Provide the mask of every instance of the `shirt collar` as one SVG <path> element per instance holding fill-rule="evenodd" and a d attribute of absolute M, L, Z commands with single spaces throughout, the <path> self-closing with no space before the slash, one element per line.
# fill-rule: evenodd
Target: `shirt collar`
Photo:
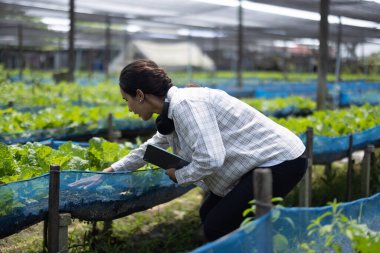
<path fill-rule="evenodd" d="M 170 102 L 171 102 L 174 95 L 178 90 L 178 88 L 174 86 L 173 86 L 168 90 L 167 94 L 167 98 L 169 102 L 168 116 L 169 119 L 172 119 L 172 115 L 173 107 L 171 103 Z"/>

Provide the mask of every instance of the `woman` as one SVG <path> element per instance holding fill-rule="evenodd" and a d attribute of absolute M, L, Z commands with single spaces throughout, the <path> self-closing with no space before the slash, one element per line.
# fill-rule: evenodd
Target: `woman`
<path fill-rule="evenodd" d="M 148 60 L 136 60 L 124 68 L 120 75 L 120 91 L 123 99 L 127 101 L 130 110 L 138 115 L 144 120 L 149 120 L 154 113 L 160 114 L 156 122 L 158 132 L 154 136 L 139 147 L 123 158 L 104 170 L 108 172 L 123 170 L 136 170 L 147 163 L 142 159 L 147 145 L 151 144 L 164 148 L 172 147 L 173 152 L 186 160 L 191 161 L 189 165 L 177 170 L 173 168 L 166 170 L 166 174 L 175 182 L 181 185 L 190 184 L 195 184 L 200 186 L 209 193 L 200 209 L 200 215 L 203 225 L 205 237 L 209 240 L 215 240 L 239 227 L 243 219 L 242 212 L 249 207 L 248 202 L 254 198 L 252 174 L 254 169 L 259 167 L 271 169 L 273 178 L 273 196 L 280 197 L 286 196 L 302 178 L 306 170 L 306 159 L 302 157 L 305 147 L 300 139 L 290 131 L 274 122 L 255 109 L 220 90 L 199 87 L 183 88 L 178 88 L 174 86 L 165 71 L 152 61 Z"/>

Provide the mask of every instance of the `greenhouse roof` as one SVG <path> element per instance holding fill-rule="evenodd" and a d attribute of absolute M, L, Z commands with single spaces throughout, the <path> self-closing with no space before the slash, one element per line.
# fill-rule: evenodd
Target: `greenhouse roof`
<path fill-rule="evenodd" d="M 220 37 L 221 46 L 236 46 L 238 26 L 238 12 L 239 0 L 191 0 L 186 1 L 170 0 L 162 0 L 158 2 L 154 0 L 110 0 L 106 1 L 94 0 L 76 0 L 75 5 L 76 29 L 75 34 L 75 47 L 80 48 L 91 48 L 104 47 L 106 42 L 105 29 L 107 21 L 111 23 L 112 45 L 122 44 L 127 34 L 129 38 L 155 40 L 186 40 L 190 37 L 211 41 L 211 38 Z M 243 9 L 244 41 L 248 44 L 268 40 L 318 39 L 319 33 L 319 0 L 256 0 L 241 2 Z M 0 45 L 7 45 L 18 46 L 18 27 L 22 27 L 23 39 L 23 45 L 30 46 L 55 46 L 67 47 L 67 36 L 70 24 L 69 15 L 69 0 L 0 0 L 1 27 L 0 32 Z M 362 43 L 366 42 L 380 43 L 380 0 L 330 0 L 330 13 L 329 20 L 330 40 L 335 42 L 338 32 L 339 16 L 342 23 L 342 42 Z"/>

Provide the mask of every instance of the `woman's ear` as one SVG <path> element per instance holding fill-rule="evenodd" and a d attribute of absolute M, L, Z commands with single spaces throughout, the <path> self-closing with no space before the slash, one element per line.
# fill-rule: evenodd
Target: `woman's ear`
<path fill-rule="evenodd" d="M 145 96 L 143 91 L 139 89 L 137 89 L 136 92 L 136 97 L 138 100 L 140 102 L 144 101 Z"/>

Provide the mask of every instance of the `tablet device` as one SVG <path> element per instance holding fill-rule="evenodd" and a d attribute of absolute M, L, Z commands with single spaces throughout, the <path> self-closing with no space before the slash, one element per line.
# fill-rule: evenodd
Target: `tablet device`
<path fill-rule="evenodd" d="M 150 163 L 155 165 L 161 168 L 166 169 L 172 168 L 179 169 L 189 164 L 190 163 L 179 156 L 178 156 L 169 152 L 166 150 L 153 145 L 148 144 L 144 155 L 143 160 Z"/>

